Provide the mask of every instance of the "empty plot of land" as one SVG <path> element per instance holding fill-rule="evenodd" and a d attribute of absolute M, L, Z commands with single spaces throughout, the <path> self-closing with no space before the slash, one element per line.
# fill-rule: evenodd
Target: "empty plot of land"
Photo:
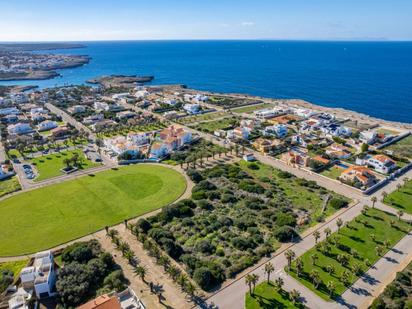
<path fill-rule="evenodd" d="M 107 225 L 113 225 L 129 218 L 157 209 L 174 201 L 185 191 L 186 186 L 184 176 L 169 168 L 153 165 L 136 165 L 103 172 L 16 195 L 0 202 L 0 214 L 3 222 L 0 226 L 0 256 L 8 256 L 25 254 L 56 246 L 100 229 Z"/>
<path fill-rule="evenodd" d="M 412 180 L 410 180 L 400 188 L 390 194 L 385 198 L 384 202 L 389 205 L 399 209 L 407 213 L 412 214 Z"/>
<path fill-rule="evenodd" d="M 262 104 L 258 104 L 246 106 L 238 108 L 233 109 L 233 112 L 238 113 L 251 113 L 257 110 L 269 108 L 274 107 L 274 105 L 269 103 L 264 103 Z"/>

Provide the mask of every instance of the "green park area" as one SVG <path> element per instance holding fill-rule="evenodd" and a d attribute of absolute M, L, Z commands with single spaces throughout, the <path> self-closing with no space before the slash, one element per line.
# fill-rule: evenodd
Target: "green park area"
<path fill-rule="evenodd" d="M 133 165 L 89 175 L 61 183 L 22 193 L 11 197 L 0 202 L 0 214 L 3 221 L 0 227 L 0 256 L 8 256 L 25 254 L 40 251 L 77 238 L 111 225 L 119 223 L 125 219 L 135 217 L 162 207 L 174 201 L 185 191 L 186 185 L 184 177 L 179 173 L 169 168 L 153 165 Z"/>
<path fill-rule="evenodd" d="M 291 269 L 287 271 L 295 278 L 318 295 L 327 300 L 333 299 L 340 295 L 350 286 L 391 248 L 410 231 L 410 226 L 405 222 L 400 220 L 395 216 L 376 209 L 371 209 L 365 208 L 359 216 L 352 221 L 343 225 L 338 232 L 328 236 L 326 240 L 318 244 L 293 262 Z"/>
<path fill-rule="evenodd" d="M 278 288 L 271 282 L 265 282 L 256 286 L 252 294 L 247 292 L 246 299 L 246 309 L 267 309 L 271 308 L 286 309 L 290 309 L 295 308 L 302 309 L 306 308 L 303 304 L 293 300 L 291 293 Z"/>
<path fill-rule="evenodd" d="M 409 180 L 403 184 L 403 186 L 394 191 L 387 196 L 385 197 L 384 202 L 389 205 L 396 208 L 401 210 L 407 213 L 412 214 L 412 180 Z"/>
<path fill-rule="evenodd" d="M 35 158 L 31 160 L 31 164 L 35 166 L 38 173 L 38 177 L 36 177 L 35 181 L 40 181 L 54 177 L 59 176 L 63 174 L 61 169 L 64 168 L 69 164 L 73 167 L 75 165 L 78 169 L 83 170 L 100 165 L 87 159 L 84 154 L 81 150 L 72 150 L 70 151 L 64 151 L 56 153 Z M 77 161 L 73 158 L 77 157 Z"/>
<path fill-rule="evenodd" d="M 17 191 L 21 189 L 19 182 L 15 176 L 1 181 L 0 182 L 0 197 L 1 197 L 10 193 Z"/>

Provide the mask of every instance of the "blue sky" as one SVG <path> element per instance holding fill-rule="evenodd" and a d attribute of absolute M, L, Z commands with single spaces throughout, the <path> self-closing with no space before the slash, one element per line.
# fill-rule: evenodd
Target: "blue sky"
<path fill-rule="evenodd" d="M 118 40 L 141 39 L 315 39 L 322 40 L 345 39 L 365 39 L 412 40 L 412 0 L 247 0 L 180 0 L 176 1 L 170 0 L 118 0 L 114 1 L 100 0 L 0 0 L 0 41 L 73 40 Z"/>

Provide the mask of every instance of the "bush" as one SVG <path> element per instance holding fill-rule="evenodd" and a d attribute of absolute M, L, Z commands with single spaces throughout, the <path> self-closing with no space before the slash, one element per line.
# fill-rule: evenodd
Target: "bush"
<path fill-rule="evenodd" d="M 189 169 L 187 172 L 187 174 L 192 181 L 196 183 L 197 183 L 203 180 L 203 178 L 201 174 L 197 171 L 193 169 Z"/>
<path fill-rule="evenodd" d="M 207 254 L 211 254 L 215 252 L 216 248 L 210 241 L 211 240 L 203 239 L 196 242 L 195 249 L 198 253 L 199 252 Z"/>
<path fill-rule="evenodd" d="M 13 283 L 14 275 L 12 271 L 5 269 L 0 272 L 0 294 L 7 289 L 8 286 Z"/>
<path fill-rule="evenodd" d="M 261 194 L 265 191 L 263 187 L 251 180 L 242 180 L 239 184 L 239 189 L 249 192 L 254 193 Z"/>
<path fill-rule="evenodd" d="M 141 218 L 137 221 L 136 225 L 136 229 L 137 227 L 141 232 L 146 233 L 152 228 L 152 226 L 146 219 L 142 218 Z"/>
<path fill-rule="evenodd" d="M 255 248 L 256 246 L 252 239 L 248 238 L 240 237 L 236 237 L 232 239 L 232 244 L 235 248 L 239 250 L 244 251 L 250 248 Z"/>
<path fill-rule="evenodd" d="M 106 286 L 109 290 L 113 291 L 120 292 L 127 288 L 128 281 L 124 276 L 122 270 L 116 270 L 107 276 L 104 280 L 104 286 Z"/>
<path fill-rule="evenodd" d="M 276 219 L 276 225 L 278 225 L 280 227 L 284 226 L 288 226 L 295 227 L 296 225 L 296 221 L 295 217 L 290 214 L 286 213 L 279 213 Z"/>
<path fill-rule="evenodd" d="M 194 272 L 193 278 L 195 281 L 202 289 L 207 290 L 211 289 L 214 285 L 214 283 L 213 285 L 214 279 L 212 273 L 208 268 L 204 267 L 197 268 Z"/>
<path fill-rule="evenodd" d="M 339 209 L 347 206 L 348 204 L 349 203 L 345 200 L 340 198 L 333 198 L 329 201 L 329 205 L 334 208 L 337 209 Z"/>
<path fill-rule="evenodd" d="M 75 243 L 65 248 L 62 253 L 62 261 L 66 263 L 74 262 L 82 263 L 86 263 L 93 258 L 98 256 L 101 252 L 101 248 L 99 243 L 95 240 L 92 240 L 88 242 L 81 242 Z"/>
<path fill-rule="evenodd" d="M 275 230 L 274 235 L 277 240 L 281 242 L 286 242 L 291 241 L 293 235 L 294 238 L 295 236 L 296 238 L 297 234 L 294 229 L 288 226 L 282 226 L 284 227 L 280 227 Z"/>
<path fill-rule="evenodd" d="M 248 168 L 252 170 L 259 170 L 260 168 L 260 167 L 257 163 L 253 162 L 248 164 Z"/>
<path fill-rule="evenodd" d="M 235 203 L 237 201 L 236 197 L 232 194 L 223 194 L 221 198 L 221 202 L 224 203 Z"/>

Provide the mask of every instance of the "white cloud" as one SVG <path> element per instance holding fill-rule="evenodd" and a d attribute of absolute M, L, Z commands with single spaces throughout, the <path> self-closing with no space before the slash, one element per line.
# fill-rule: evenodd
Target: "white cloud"
<path fill-rule="evenodd" d="M 255 25 L 255 23 L 254 22 L 246 21 L 244 22 L 243 23 L 242 21 L 241 26 L 246 26 L 250 27 Z"/>

